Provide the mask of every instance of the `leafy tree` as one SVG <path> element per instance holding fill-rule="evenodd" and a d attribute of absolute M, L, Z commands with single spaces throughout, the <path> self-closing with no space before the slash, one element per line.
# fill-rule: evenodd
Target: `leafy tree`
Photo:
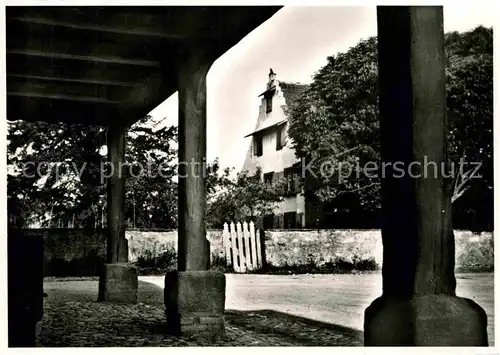
<path fill-rule="evenodd" d="M 106 201 L 106 183 L 101 175 L 101 170 L 107 159 L 105 150 L 106 140 L 106 132 L 105 128 L 80 125 L 50 124 L 43 122 L 14 121 L 9 123 L 8 163 L 11 169 L 8 178 L 8 195 L 17 197 L 28 217 L 27 223 L 40 222 L 45 226 L 55 227 L 60 226 L 92 227 L 105 225 Z M 174 227 L 176 223 L 177 195 L 177 185 L 173 178 L 176 172 L 175 160 L 177 151 L 172 145 L 176 140 L 176 129 L 170 126 L 155 131 L 148 121 L 151 117 L 146 117 L 128 130 L 126 161 L 135 163 L 130 165 L 128 170 L 130 174 L 127 178 L 126 216 L 139 227 Z M 139 166 L 146 170 L 139 174 L 137 170 Z"/>
<path fill-rule="evenodd" d="M 17 121 L 9 122 L 8 145 L 7 151 L 9 168 L 8 181 L 8 195 L 19 199 L 22 208 L 28 217 L 27 224 L 39 221 L 47 225 L 56 226 L 73 222 L 76 216 L 77 223 L 84 224 L 95 207 L 94 203 L 103 192 L 103 188 L 99 183 L 100 176 L 99 171 L 103 158 L 98 149 L 103 143 L 105 139 L 105 133 L 102 128 L 79 125 L 51 124 L 43 122 L 34 122 Z"/>
<path fill-rule="evenodd" d="M 475 165 L 463 165 L 462 173 L 458 174 L 453 186 L 453 193 L 454 223 L 461 228 L 484 229 L 492 230 L 493 216 L 493 30 L 479 26 L 475 30 L 462 34 L 455 32 L 449 33 L 446 37 L 446 47 L 448 56 L 447 77 L 447 96 L 448 120 L 450 125 L 449 140 L 449 156 L 454 163 L 459 161 L 479 163 L 481 167 L 479 171 L 474 173 Z M 464 225 L 464 221 L 472 221 L 472 224 Z M 460 164 L 456 164 L 456 169 L 460 168 Z"/>
<path fill-rule="evenodd" d="M 259 218 L 265 215 L 273 212 L 279 202 L 283 201 L 285 183 L 284 179 L 271 183 L 263 182 L 261 169 L 257 169 L 256 173 L 252 175 L 247 171 L 240 172 L 235 177 L 231 178 L 231 169 L 227 168 L 217 179 L 217 183 L 209 195 L 207 210 L 207 223 L 210 227 L 221 228 L 225 222 L 242 221 L 255 221 Z"/>
<path fill-rule="evenodd" d="M 297 156 L 305 160 L 307 169 L 305 181 L 306 195 L 322 203 L 336 204 L 352 210 L 377 210 L 380 206 L 379 190 L 380 186 L 379 176 L 369 162 L 380 163 L 378 92 L 377 40 L 373 37 L 362 41 L 346 52 L 328 58 L 328 64 L 317 72 L 310 87 L 289 109 L 291 124 L 289 131 Z M 465 168 L 462 174 L 456 174 L 454 197 L 454 207 L 461 200 L 470 204 L 470 196 L 465 199 L 466 191 L 479 189 L 492 198 L 492 57 L 492 29 L 479 27 L 472 31 L 464 33 L 451 32 L 445 35 L 445 43 L 448 60 L 446 65 L 448 118 L 449 124 L 449 157 L 458 170 L 460 158 L 468 162 L 482 162 L 481 179 L 471 179 L 471 167 Z"/>
<path fill-rule="evenodd" d="M 8 163 L 10 167 L 8 178 L 8 194 L 19 202 L 26 217 L 26 225 L 37 223 L 47 227 L 102 227 L 106 225 L 107 190 L 105 181 L 101 175 L 101 170 L 106 161 L 106 132 L 104 128 L 79 125 L 53 124 L 38 122 L 15 121 L 9 123 Z M 131 126 L 127 133 L 126 148 L 126 186 L 125 215 L 127 228 L 177 228 L 177 128 L 173 126 L 155 129 L 148 116 Z M 208 193 L 214 193 L 225 186 L 225 178 L 219 174 L 219 164 L 217 160 L 207 164 L 206 184 Z M 45 166 L 39 173 L 35 170 L 40 165 Z"/>
<path fill-rule="evenodd" d="M 177 151 L 174 146 L 177 141 L 177 128 L 173 126 L 154 130 L 149 121 L 150 117 L 146 117 L 133 125 L 128 132 L 126 152 L 126 160 L 128 164 L 128 170 L 126 192 L 126 217 L 128 227 L 145 228 L 174 228 L 177 224 L 177 183 L 175 179 L 177 172 L 176 160 L 177 156 Z"/>

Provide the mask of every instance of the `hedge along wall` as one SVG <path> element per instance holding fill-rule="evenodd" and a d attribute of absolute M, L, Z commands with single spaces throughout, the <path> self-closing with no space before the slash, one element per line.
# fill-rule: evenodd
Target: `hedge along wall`
<path fill-rule="evenodd" d="M 293 231 L 265 231 L 265 251 L 267 264 L 276 267 L 312 264 L 319 266 L 340 260 L 349 262 L 373 259 L 379 268 L 382 261 L 382 244 L 379 230 L 307 230 Z M 78 276 L 97 275 L 106 255 L 106 238 L 104 230 L 60 229 L 25 229 L 25 235 L 43 235 L 45 242 L 45 276 Z M 455 231 L 457 269 L 468 268 L 492 268 L 494 263 L 493 234 L 489 233 L 474 234 L 468 231 Z M 126 236 L 129 242 L 129 257 L 131 262 L 136 261 L 138 257 L 147 253 L 158 255 L 164 250 L 177 250 L 177 231 L 168 231 L 127 231 Z M 224 249 L 222 245 L 222 231 L 210 230 L 207 235 L 211 245 L 211 257 L 224 257 Z"/>
<path fill-rule="evenodd" d="M 177 250 L 178 239 L 177 236 L 177 230 L 161 231 L 150 231 L 130 230 L 126 232 L 126 237 L 128 241 L 129 251 L 129 260 L 134 263 L 137 259 L 137 258 L 144 255 L 149 252 L 156 255 L 164 251 L 171 250 Z M 207 238 L 210 242 L 211 248 L 211 260 L 215 257 L 224 257 L 225 253 L 222 243 L 222 231 L 216 230 L 207 230 Z"/>

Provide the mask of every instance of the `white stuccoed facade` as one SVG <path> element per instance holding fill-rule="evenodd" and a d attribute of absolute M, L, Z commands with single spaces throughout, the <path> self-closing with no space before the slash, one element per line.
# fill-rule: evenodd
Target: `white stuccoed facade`
<path fill-rule="evenodd" d="M 262 169 L 263 179 L 265 174 L 273 172 L 274 178 L 283 178 L 285 169 L 290 168 L 295 164 L 300 164 L 300 160 L 295 155 L 295 151 L 291 148 L 290 139 L 287 133 L 289 124 L 284 108 L 307 86 L 298 84 L 281 83 L 276 79 L 276 75 L 271 70 L 265 93 L 261 94 L 262 98 L 256 126 L 253 132 L 248 135 L 250 142 L 243 166 L 242 171 L 248 171 L 254 174 L 258 166 Z M 303 194 L 299 193 L 285 198 L 282 203 L 278 204 L 274 213 L 275 217 L 274 228 L 290 228 L 285 225 L 284 214 L 288 213 L 290 219 L 292 211 L 296 213 L 294 228 L 302 228 L 305 224 L 305 202 Z M 278 128 L 283 127 L 282 141 L 284 145 L 281 149 L 277 150 Z M 262 155 L 256 155 L 256 140 L 262 137 Z M 271 101 L 271 111 L 267 108 Z"/>

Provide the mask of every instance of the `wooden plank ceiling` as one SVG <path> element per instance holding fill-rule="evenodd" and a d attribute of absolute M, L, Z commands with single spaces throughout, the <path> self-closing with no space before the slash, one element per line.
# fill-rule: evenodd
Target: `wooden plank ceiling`
<path fill-rule="evenodd" d="M 280 7 L 146 7 L 6 7 L 7 59 L 7 120 L 18 120 L 83 123 L 106 126 L 115 122 L 131 123 L 143 117 L 177 90 L 176 64 L 180 49 L 188 43 L 202 43 L 211 45 L 217 58 L 278 11 Z"/>

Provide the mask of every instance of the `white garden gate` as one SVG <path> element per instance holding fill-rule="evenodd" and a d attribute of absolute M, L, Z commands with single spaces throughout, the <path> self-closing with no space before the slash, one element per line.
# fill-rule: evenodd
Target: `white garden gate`
<path fill-rule="evenodd" d="M 255 270 L 262 266 L 262 257 L 260 231 L 256 230 L 253 222 L 235 223 L 232 222 L 229 226 L 226 222 L 224 225 L 223 236 L 223 241 L 227 264 L 233 266 L 233 270 L 238 273 L 244 273 L 248 271 Z"/>

